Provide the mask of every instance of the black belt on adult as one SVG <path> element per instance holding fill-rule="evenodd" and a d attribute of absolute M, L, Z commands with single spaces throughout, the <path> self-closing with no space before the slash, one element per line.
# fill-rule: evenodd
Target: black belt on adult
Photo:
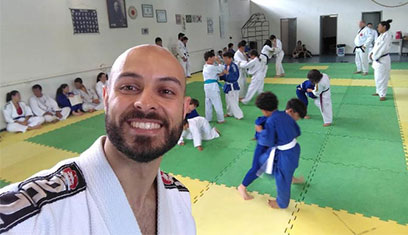
<path fill-rule="evenodd" d="M 364 54 L 365 50 L 364 51 L 363 46 L 356 46 L 353 51 L 354 54 L 356 50 L 357 49 L 361 49 Z"/>

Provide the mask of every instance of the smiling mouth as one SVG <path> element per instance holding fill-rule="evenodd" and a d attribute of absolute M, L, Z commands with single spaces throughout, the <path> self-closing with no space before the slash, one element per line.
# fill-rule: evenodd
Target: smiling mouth
<path fill-rule="evenodd" d="M 161 128 L 162 126 L 163 125 L 156 122 L 142 121 L 130 121 L 129 123 L 131 127 L 138 129 L 147 130 L 156 130 Z"/>

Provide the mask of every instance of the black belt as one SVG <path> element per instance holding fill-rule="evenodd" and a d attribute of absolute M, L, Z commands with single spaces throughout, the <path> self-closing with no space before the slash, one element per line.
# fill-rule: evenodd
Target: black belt
<path fill-rule="evenodd" d="M 354 54 L 356 50 L 357 49 L 361 49 L 364 54 L 365 50 L 364 51 L 363 46 L 356 46 L 353 51 Z"/>
<path fill-rule="evenodd" d="M 376 61 L 377 61 L 378 63 L 381 58 L 389 55 L 389 53 L 387 53 L 385 54 L 380 56 Z"/>
<path fill-rule="evenodd" d="M 17 120 L 21 118 L 25 118 L 25 116 L 19 116 L 14 118 L 13 119 L 13 120 Z"/>
<path fill-rule="evenodd" d="M 269 62 L 269 58 L 266 54 L 262 53 L 260 54 L 264 56 L 265 56 L 267 60 L 267 65 Z"/>

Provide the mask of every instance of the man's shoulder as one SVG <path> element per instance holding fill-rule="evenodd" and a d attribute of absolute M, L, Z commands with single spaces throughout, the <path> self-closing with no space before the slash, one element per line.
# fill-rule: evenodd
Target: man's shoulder
<path fill-rule="evenodd" d="M 169 190 L 177 189 L 179 192 L 184 193 L 189 192 L 189 190 L 178 180 L 173 176 L 169 174 L 162 171 L 160 171 L 161 176 L 164 187 Z"/>
<path fill-rule="evenodd" d="M 0 190 L 0 215 L 2 222 L 0 225 L 0 233 L 4 232 L 36 215 L 40 214 L 42 208 L 46 205 L 52 204 L 58 201 L 72 197 L 86 189 L 86 184 L 84 176 L 81 170 L 77 164 L 73 159 L 69 159 L 58 164 L 51 169 L 42 171 L 22 182 L 7 186 Z"/>

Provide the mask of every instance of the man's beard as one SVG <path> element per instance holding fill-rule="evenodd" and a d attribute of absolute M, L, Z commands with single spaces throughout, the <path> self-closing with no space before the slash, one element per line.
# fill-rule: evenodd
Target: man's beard
<path fill-rule="evenodd" d="M 132 160 L 143 163 L 147 163 L 152 161 L 163 155 L 176 145 L 181 135 L 183 129 L 182 120 L 175 128 L 170 129 L 168 120 L 155 113 L 150 113 L 146 114 L 138 110 L 134 110 L 124 115 L 120 119 L 119 126 L 115 124 L 113 120 L 110 119 L 108 106 L 106 108 L 105 125 L 108 138 L 116 148 L 118 150 Z M 131 145 L 126 143 L 125 132 L 125 123 L 131 118 L 158 120 L 162 122 L 162 127 L 165 131 L 165 134 L 162 140 L 158 140 L 156 136 L 137 136 L 131 141 Z"/>

